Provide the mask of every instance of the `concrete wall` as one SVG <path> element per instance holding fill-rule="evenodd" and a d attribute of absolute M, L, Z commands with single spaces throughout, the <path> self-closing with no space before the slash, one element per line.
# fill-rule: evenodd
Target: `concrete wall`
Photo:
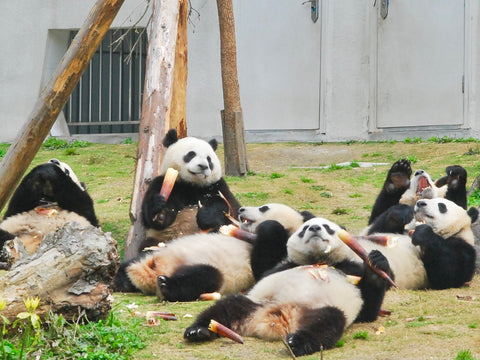
<path fill-rule="evenodd" d="M 378 129 L 372 123 L 372 109 L 376 83 L 371 71 L 375 64 L 372 55 L 372 42 L 376 40 L 372 24 L 376 19 L 377 9 L 373 7 L 374 0 L 320 0 L 321 12 L 318 22 L 309 24 L 307 34 L 294 32 L 301 24 L 295 19 L 309 16 L 309 5 L 300 0 L 262 0 L 263 19 L 256 14 L 257 33 L 251 30 L 248 13 L 256 6 L 247 6 L 246 0 L 234 0 L 237 23 L 238 68 L 244 118 L 248 141 L 330 141 L 400 139 L 413 136 L 412 129 L 402 127 L 400 118 L 398 128 L 392 130 Z M 3 19 L 0 23 L 0 39 L 4 50 L 0 54 L 0 142 L 12 142 L 26 121 L 40 90 L 56 66 L 66 48 L 66 30 L 80 28 L 95 0 L 30 0 L 26 1 L 0 1 L 0 9 Z M 220 69 L 218 23 L 216 2 L 212 0 L 192 0 L 193 9 L 189 26 L 189 77 L 187 101 L 187 120 L 190 135 L 221 138 L 220 111 L 223 107 Z M 465 128 L 443 128 L 427 127 L 415 130 L 423 137 L 448 135 L 457 137 L 478 136 L 480 110 L 477 106 L 480 46 L 478 41 L 480 9 L 478 0 L 466 0 L 466 93 L 465 110 L 469 125 Z M 280 32 L 284 27 L 297 38 L 296 48 L 282 48 L 282 42 L 287 43 L 288 39 L 280 36 L 263 63 L 266 73 L 277 64 L 285 52 L 299 51 L 298 62 L 292 78 L 283 78 L 283 74 L 278 74 L 280 81 L 272 76 L 259 79 L 261 72 L 253 67 L 259 62 L 252 63 L 249 54 L 255 49 L 253 40 L 269 30 L 257 25 L 263 22 L 273 24 L 268 12 L 268 6 L 272 7 L 272 12 L 283 23 L 270 31 Z M 145 0 L 126 0 L 112 27 L 130 27 L 144 10 Z M 291 122 L 280 121 L 279 113 L 289 111 L 299 116 L 290 116 Z M 305 110 L 308 106 L 317 110 L 318 115 L 308 115 Z M 308 81 L 314 83 L 312 92 L 301 86 Z M 312 67 L 301 61 L 311 59 Z M 291 100 L 285 110 L 280 106 Z M 286 9 L 295 3 L 296 9 Z M 300 51 L 306 51 L 306 55 L 300 55 Z"/>

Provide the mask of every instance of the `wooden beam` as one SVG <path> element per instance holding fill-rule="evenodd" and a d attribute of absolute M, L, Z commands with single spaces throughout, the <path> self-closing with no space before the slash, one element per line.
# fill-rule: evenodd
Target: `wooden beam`
<path fill-rule="evenodd" d="M 0 165 L 0 209 L 2 209 L 38 151 L 69 97 L 79 80 L 83 72 L 109 28 L 124 0 L 98 0 L 92 9 L 78 33 L 53 74 L 51 79 L 41 93 L 27 121 L 16 140 L 10 147 Z"/>
<path fill-rule="evenodd" d="M 137 155 L 136 170 L 130 212 L 130 218 L 133 223 L 125 243 L 124 260 L 129 259 L 137 255 L 140 250 L 139 246 L 145 237 L 145 230 L 141 221 L 141 206 L 145 192 L 153 178 L 159 175 L 159 167 L 164 155 L 163 138 L 170 128 L 176 128 L 180 137 L 186 136 L 185 108 L 187 68 L 187 13 L 188 5 L 186 0 L 155 0 L 153 4 L 152 20 L 148 46 L 145 82 Z"/>
<path fill-rule="evenodd" d="M 221 57 L 221 67 L 224 105 L 224 109 L 221 113 L 224 145 L 225 150 L 224 152 L 225 174 L 235 176 L 246 176 L 248 171 L 248 165 L 244 135 L 244 128 L 237 70 L 236 49 L 235 26 L 232 0 L 217 0 L 217 6 L 219 19 L 220 35 Z"/>

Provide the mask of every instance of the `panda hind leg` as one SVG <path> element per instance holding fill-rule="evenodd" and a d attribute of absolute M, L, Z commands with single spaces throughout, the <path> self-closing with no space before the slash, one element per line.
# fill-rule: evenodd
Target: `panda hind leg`
<path fill-rule="evenodd" d="M 197 300 L 202 293 L 214 292 L 219 290 L 223 283 L 223 277 L 219 270 L 210 265 L 201 264 L 197 265 L 180 266 L 170 277 L 163 275 L 158 276 L 157 281 L 157 295 L 162 298 L 168 301 L 192 301 Z"/>
<path fill-rule="evenodd" d="M 292 351 L 297 356 L 308 355 L 318 351 L 333 348 L 342 337 L 346 323 L 346 320 L 343 312 L 337 308 L 332 306 L 328 306 L 320 308 L 306 310 L 299 322 L 301 326 L 298 330 L 287 335 L 287 343 Z"/>
<path fill-rule="evenodd" d="M 235 295 L 231 295 L 219 300 L 213 305 L 200 313 L 194 323 L 185 330 L 184 337 L 187 341 L 196 342 L 202 342 L 212 340 L 219 336 L 217 334 L 208 330 L 208 327 L 212 318 L 228 328 L 232 328 L 234 324 L 240 324 L 248 319 L 249 317 L 259 306 L 244 295 L 236 294 Z"/>

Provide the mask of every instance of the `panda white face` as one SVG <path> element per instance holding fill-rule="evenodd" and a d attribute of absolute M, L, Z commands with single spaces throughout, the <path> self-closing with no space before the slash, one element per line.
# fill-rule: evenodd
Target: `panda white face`
<path fill-rule="evenodd" d="M 415 218 L 418 222 L 424 223 L 430 226 L 435 232 L 443 237 L 448 237 L 457 234 L 466 229 L 471 229 L 471 219 L 466 210 L 449 200 L 442 198 L 436 198 L 432 199 L 422 199 L 417 201 L 414 208 Z"/>
<path fill-rule="evenodd" d="M 60 168 L 67 176 L 71 178 L 74 183 L 83 191 L 87 190 L 86 189 L 85 185 L 81 182 L 80 182 L 78 178 L 69 165 L 56 159 L 51 159 L 47 162 L 53 164 Z"/>
<path fill-rule="evenodd" d="M 241 224 L 241 229 L 254 233 L 258 225 L 262 222 L 268 220 L 275 220 L 282 224 L 282 225 L 291 235 L 303 222 L 303 218 L 301 214 L 292 208 L 286 205 L 277 203 L 271 203 L 256 207 L 241 207 L 238 211 L 238 217 Z"/>
<path fill-rule="evenodd" d="M 164 175 L 169 167 L 176 169 L 179 173 L 179 178 L 186 182 L 201 185 L 207 185 L 212 184 L 221 179 L 222 173 L 220 161 L 210 143 L 200 139 L 192 137 L 185 137 L 177 141 L 169 146 L 166 151 L 163 158 L 160 170 L 160 175 Z"/>
<path fill-rule="evenodd" d="M 336 234 L 342 227 L 326 219 L 317 217 L 306 221 L 289 239 L 287 243 L 287 248 L 288 258 L 292 261 L 298 264 L 312 264 L 323 261 L 327 258 L 331 258 L 331 253 L 337 250 L 344 250 L 345 246 Z"/>

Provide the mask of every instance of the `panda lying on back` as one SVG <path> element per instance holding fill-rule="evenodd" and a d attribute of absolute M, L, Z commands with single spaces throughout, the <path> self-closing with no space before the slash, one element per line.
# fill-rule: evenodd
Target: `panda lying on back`
<path fill-rule="evenodd" d="M 8 240 L 18 237 L 29 255 L 35 251 L 47 233 L 54 231 L 68 222 L 75 221 L 84 226 L 98 226 L 98 220 L 95 214 L 93 202 L 86 189 L 84 184 L 80 182 L 75 174 L 67 164 L 56 159 L 52 159 L 46 163 L 34 167 L 23 179 L 12 196 L 0 227 L 0 248 Z"/>
<path fill-rule="evenodd" d="M 196 301 L 202 293 L 215 292 L 226 294 L 239 292 L 250 288 L 266 268 L 271 268 L 281 259 L 286 256 L 286 244 L 289 235 L 307 219 L 314 216 L 308 212 L 300 213 L 286 205 L 271 203 L 258 207 L 243 207 L 238 210 L 241 226 L 244 230 L 257 233 L 258 238 L 268 238 L 271 250 L 267 255 L 262 252 L 264 245 L 258 248 L 243 240 L 215 233 L 189 235 L 172 240 L 166 246 L 121 263 L 114 282 L 114 291 L 133 292 L 141 291 L 146 294 L 157 294 L 160 300 L 177 301 Z M 274 219 L 279 221 L 277 228 L 265 227 L 258 228 L 259 224 Z"/>
<path fill-rule="evenodd" d="M 209 330 L 210 320 L 215 320 L 244 336 L 251 336 L 269 340 L 278 340 L 285 339 L 294 354 L 300 356 L 313 353 L 325 349 L 333 348 L 341 337 L 345 329 L 354 322 L 370 322 L 377 318 L 388 284 L 367 266 L 363 266 L 362 278 L 356 286 L 351 283 L 342 271 L 331 267 L 301 266 L 274 273 L 263 278 L 245 295 L 231 295 L 218 301 L 199 315 L 193 324 L 184 331 L 184 339 L 195 342 L 214 340 L 218 335 Z M 391 274 L 387 259 L 378 251 L 372 251 L 368 257 L 372 265 Z"/>
<path fill-rule="evenodd" d="M 221 225 L 229 224 L 229 220 L 225 217 L 225 212 L 236 218 L 236 212 L 240 206 L 222 176 L 222 170 L 220 162 L 216 154 L 217 143 L 214 138 L 208 142 L 194 137 L 186 137 L 179 140 L 175 129 L 170 129 L 163 141 L 163 145 L 167 147 L 160 169 L 160 175 L 153 179 L 145 194 L 142 205 L 142 215 L 141 219 L 147 231 L 147 239 L 139 246 L 138 253 L 144 248 L 182 236 L 198 232 L 198 230 L 217 230 Z M 178 178 L 167 201 L 160 193 L 163 183 L 165 174 L 168 168 L 172 168 L 178 171 Z"/>
<path fill-rule="evenodd" d="M 426 288 L 441 289 L 463 286 L 467 282 L 471 280 L 474 274 L 476 253 L 473 247 L 473 234 L 471 230 L 471 222 L 476 220 L 479 211 L 472 211 L 468 213 L 461 207 L 446 199 L 437 198 L 417 201 L 414 210 L 416 220 L 424 223 L 415 228 L 412 238 L 406 235 L 399 234 L 379 233 L 374 235 L 389 235 L 397 242 L 391 247 L 381 246 L 369 240 L 360 238 L 359 242 L 367 251 L 375 249 L 382 251 L 389 261 L 398 288 L 415 289 L 422 289 Z M 278 266 L 284 268 L 299 264 L 310 264 L 323 261 L 350 274 L 355 274 L 359 275 L 362 271 L 362 265 L 355 254 L 335 235 L 340 228 L 337 224 L 321 218 L 315 218 L 306 222 L 302 228 L 290 237 L 287 244 L 288 260 Z M 399 217 L 398 222 L 405 221 Z"/>

